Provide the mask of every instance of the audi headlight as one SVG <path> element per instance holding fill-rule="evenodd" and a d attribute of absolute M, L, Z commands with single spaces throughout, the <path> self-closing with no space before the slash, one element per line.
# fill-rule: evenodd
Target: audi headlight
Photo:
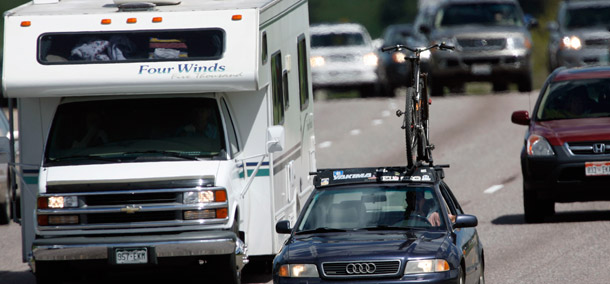
<path fill-rule="evenodd" d="M 447 261 L 442 259 L 432 259 L 430 260 L 423 260 L 409 261 L 406 266 L 404 274 L 414 274 L 425 273 L 438 272 L 449 271 L 450 269 L 449 265 Z"/>
<path fill-rule="evenodd" d="M 560 47 L 563 49 L 567 49 L 580 50 L 582 47 L 582 43 L 579 37 L 575 36 L 569 36 L 571 37 L 565 36 L 567 37 L 563 37 L 561 43 L 560 42 Z"/>
<path fill-rule="evenodd" d="M 281 266 L 277 274 L 281 277 L 292 277 L 296 278 L 307 277 L 311 278 L 315 277 L 319 277 L 319 273 L 315 264 L 285 264 Z"/>
<path fill-rule="evenodd" d="M 310 59 L 310 64 L 312 68 L 320 67 L 325 65 L 325 58 L 321 56 L 311 56 Z"/>
<path fill-rule="evenodd" d="M 527 152 L 528 156 L 550 156 L 554 155 L 554 151 L 553 151 L 551 146 L 547 140 L 543 137 L 538 135 L 533 134 L 528 137 L 527 142 Z"/>
<path fill-rule="evenodd" d="M 364 64 L 368 66 L 377 66 L 378 64 L 378 58 L 376 54 L 371 52 L 372 53 L 365 54 L 363 57 Z"/>

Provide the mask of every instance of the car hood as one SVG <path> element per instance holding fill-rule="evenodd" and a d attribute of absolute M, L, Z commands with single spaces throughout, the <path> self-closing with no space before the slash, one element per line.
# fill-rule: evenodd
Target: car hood
<path fill-rule="evenodd" d="M 482 38 L 486 39 L 499 37 L 504 38 L 512 36 L 526 35 L 528 34 L 526 29 L 522 27 L 512 26 L 492 26 L 470 25 L 462 25 L 464 26 L 459 26 L 436 29 L 433 33 L 432 38 L 436 40 L 442 39 L 465 38 Z"/>
<path fill-rule="evenodd" d="M 405 259 L 408 257 L 435 257 L 444 243 L 449 241 L 447 232 L 423 232 L 361 232 L 339 233 L 331 233 L 311 235 L 295 236 L 286 248 L 288 250 L 285 255 L 292 261 L 306 260 L 310 261 L 314 258 L 320 262 L 327 261 L 341 261 L 363 259 L 385 259 L 389 258 L 396 259 Z"/>
<path fill-rule="evenodd" d="M 602 118 L 569 119 L 546 121 L 538 121 L 533 124 L 531 129 L 531 133 L 545 137 L 551 145 L 560 146 L 567 142 L 598 141 L 605 141 L 610 140 L 610 117 L 604 117 Z"/>
<path fill-rule="evenodd" d="M 348 55 L 364 55 L 374 51 L 373 47 L 367 46 L 354 46 L 350 47 L 319 47 L 311 49 L 311 56 L 319 56 Z"/>
<path fill-rule="evenodd" d="M 589 40 L 602 39 L 606 39 L 610 38 L 610 32 L 606 28 L 598 27 L 600 28 L 591 27 L 587 28 L 574 29 L 566 30 L 563 34 L 566 36 L 571 36 L 573 35 L 579 37 L 582 41 Z M 604 45 L 605 48 L 605 42 L 601 43 L 595 43 L 598 45 Z"/>

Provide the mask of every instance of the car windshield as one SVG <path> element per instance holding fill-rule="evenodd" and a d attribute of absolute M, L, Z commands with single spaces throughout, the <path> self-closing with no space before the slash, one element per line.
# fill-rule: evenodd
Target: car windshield
<path fill-rule="evenodd" d="M 537 115 L 537 120 L 549 120 L 568 119 L 585 118 L 606 117 L 610 117 L 610 78 L 596 79 L 570 81 L 565 81 L 555 82 L 549 85 L 544 93 Z"/>
<path fill-rule="evenodd" d="M 359 33 L 354 33 L 345 32 L 341 33 L 333 33 L 319 34 L 315 34 L 311 36 L 311 48 L 322 47 L 335 47 L 356 46 L 360 46 L 365 45 L 365 41 L 363 35 Z"/>
<path fill-rule="evenodd" d="M 610 25 L 610 6 L 593 6 L 593 7 L 569 9 L 566 13 L 564 23 L 564 27 L 569 29 L 584 28 L 597 27 L 601 27 L 605 28 Z"/>
<path fill-rule="evenodd" d="M 139 158 L 181 160 L 216 157 L 225 151 L 223 133 L 217 103 L 213 98 L 158 98 L 156 99 L 135 99 L 115 100 L 103 100 L 63 103 L 58 107 L 49 136 L 45 162 L 55 164 L 80 162 L 127 161 L 138 161 Z"/>
<path fill-rule="evenodd" d="M 304 234 L 310 232 L 333 232 L 339 230 L 395 230 L 440 228 L 445 222 L 440 210 L 438 199 L 432 186 L 403 186 L 365 185 L 367 186 L 344 187 L 320 190 L 315 193 L 310 203 L 304 210 L 303 218 L 297 226 L 296 234 Z"/>
<path fill-rule="evenodd" d="M 435 27 L 439 28 L 466 25 L 489 25 L 512 26 L 524 26 L 522 17 L 516 5 L 508 3 L 481 3 L 479 4 L 460 4 L 450 5 L 441 10 L 436 14 L 435 21 Z"/>

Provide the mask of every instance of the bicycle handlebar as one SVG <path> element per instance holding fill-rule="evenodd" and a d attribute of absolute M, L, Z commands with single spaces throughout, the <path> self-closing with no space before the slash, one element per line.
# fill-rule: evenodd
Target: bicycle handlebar
<path fill-rule="evenodd" d="M 383 47 L 380 49 L 384 52 L 391 51 L 398 51 L 404 49 L 408 50 L 412 52 L 421 52 L 437 48 L 441 50 L 455 50 L 455 46 L 447 44 L 443 42 L 439 44 L 435 44 L 425 48 L 412 48 L 404 45 L 398 44 L 394 46 Z"/>

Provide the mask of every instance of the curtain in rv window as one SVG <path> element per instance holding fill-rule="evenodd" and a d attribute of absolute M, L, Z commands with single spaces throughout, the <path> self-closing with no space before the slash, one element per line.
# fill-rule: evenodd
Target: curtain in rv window
<path fill-rule="evenodd" d="M 73 33 L 47 33 L 40 36 L 38 43 L 38 61 L 43 64 L 54 64 L 105 63 L 129 61 L 134 62 L 158 61 L 193 60 L 216 60 L 222 58 L 225 42 L 225 34 L 224 30 L 216 28 L 214 29 L 168 30 L 150 31 L 85 32 Z"/>

